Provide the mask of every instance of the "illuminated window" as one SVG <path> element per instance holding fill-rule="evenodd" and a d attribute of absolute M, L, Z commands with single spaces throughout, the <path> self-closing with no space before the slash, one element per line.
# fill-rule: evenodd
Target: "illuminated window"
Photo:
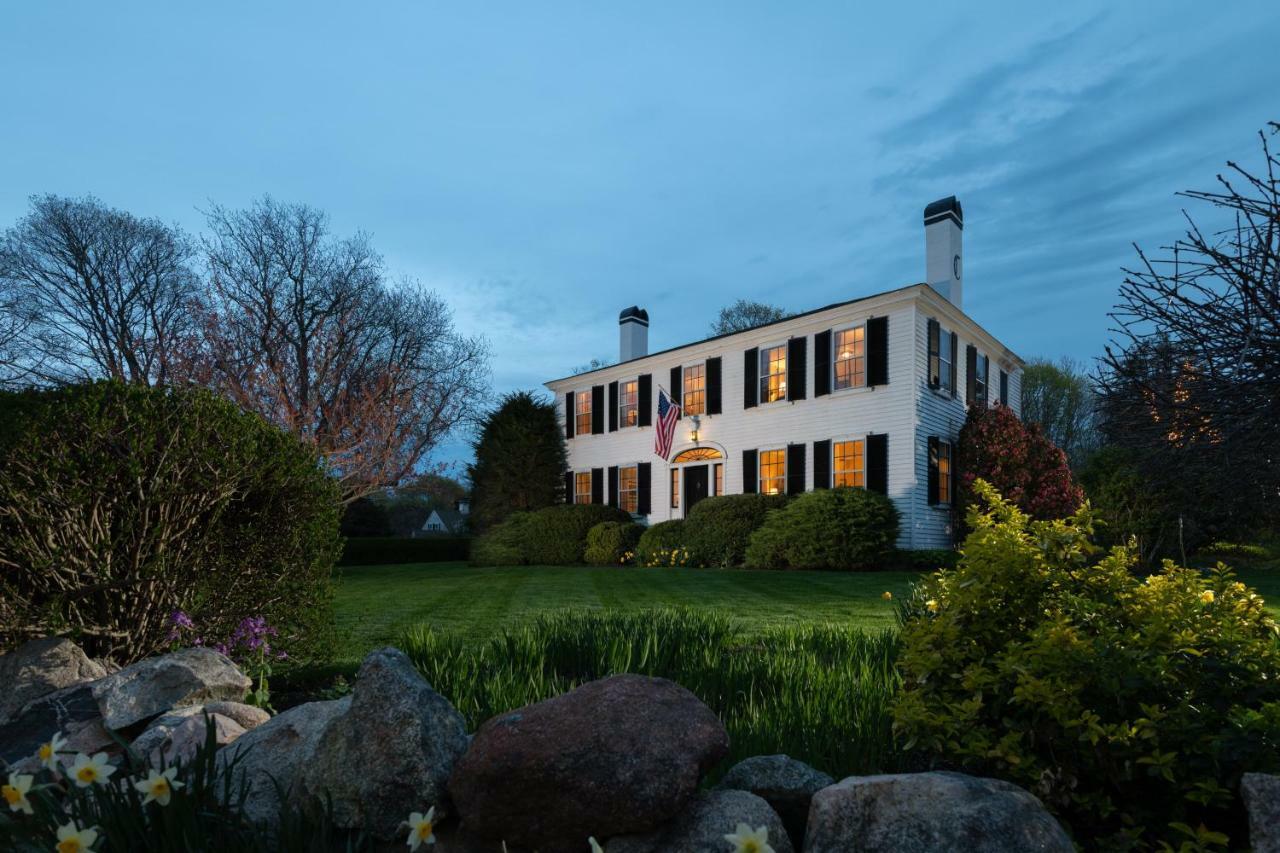
<path fill-rule="evenodd" d="M 670 474 L 670 508 L 679 508 L 680 471 L 678 468 L 672 468 Z"/>
<path fill-rule="evenodd" d="M 865 327 L 860 326 L 835 332 L 834 373 L 834 389 L 842 389 L 865 386 L 866 378 Z"/>
<path fill-rule="evenodd" d="M 687 415 L 700 415 L 705 413 L 705 370 L 704 365 L 687 366 L 683 370 L 683 413 Z"/>
<path fill-rule="evenodd" d="M 678 463 L 718 459 L 723 459 L 723 454 L 718 450 L 711 447 L 699 447 L 686 450 L 678 454 L 673 458 L 672 463 Z"/>
<path fill-rule="evenodd" d="M 938 503 L 950 504 L 952 500 L 952 447 L 951 443 L 939 442 L 938 447 Z"/>
<path fill-rule="evenodd" d="M 637 468 L 633 466 L 619 469 L 619 507 L 626 512 L 636 513 L 638 505 L 638 485 Z"/>
<path fill-rule="evenodd" d="M 786 399 L 786 371 L 787 367 L 786 346 L 782 345 L 760 350 L 760 398 L 762 402 L 772 402 Z"/>
<path fill-rule="evenodd" d="M 714 470 L 714 474 L 713 495 L 724 495 L 724 483 L 723 481 L 724 467 L 722 463 L 717 463 L 713 466 Z"/>
<path fill-rule="evenodd" d="M 786 450 L 763 450 L 759 452 L 759 493 L 764 494 L 780 494 L 785 491 L 786 479 Z"/>
<path fill-rule="evenodd" d="M 941 388 L 948 391 L 952 391 L 952 337 L 954 333 L 942 329 L 939 334 L 939 354 L 940 374 L 939 379 Z"/>
<path fill-rule="evenodd" d="M 592 433 L 591 392 L 577 392 L 575 396 L 575 435 L 583 435 Z"/>
<path fill-rule="evenodd" d="M 638 422 L 638 380 L 633 380 L 619 383 L 619 422 L 622 427 L 635 426 Z"/>
<path fill-rule="evenodd" d="M 864 443 L 861 439 L 852 441 L 836 442 L 833 445 L 833 485 L 837 487 L 845 486 L 850 487 L 865 487 L 865 468 Z"/>
<path fill-rule="evenodd" d="M 574 478 L 574 504 L 588 504 L 592 502 L 592 476 L 590 472 L 583 472 L 575 473 Z"/>

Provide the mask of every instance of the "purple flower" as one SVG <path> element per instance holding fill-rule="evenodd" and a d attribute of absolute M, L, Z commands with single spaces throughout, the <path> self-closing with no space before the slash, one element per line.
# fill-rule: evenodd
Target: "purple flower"
<path fill-rule="evenodd" d="M 175 629 L 190 629 L 194 628 L 194 623 L 190 616 L 181 610 L 174 610 L 170 615 L 170 620 Z"/>

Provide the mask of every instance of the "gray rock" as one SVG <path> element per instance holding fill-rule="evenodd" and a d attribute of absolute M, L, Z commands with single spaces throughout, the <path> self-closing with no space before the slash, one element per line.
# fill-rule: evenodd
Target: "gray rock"
<path fill-rule="evenodd" d="M 802 847 L 811 798 L 817 791 L 834 784 L 835 780 L 830 776 L 800 761 L 784 755 L 769 755 L 748 758 L 733 766 L 718 785 L 720 789 L 748 791 L 764 799 L 781 818 L 794 847 Z"/>
<path fill-rule="evenodd" d="M 0 657 L 0 683 L 4 688 L 0 695 L 0 724 L 10 720 L 31 702 L 63 689 L 107 676 L 107 668 L 88 657 L 75 643 L 65 638 L 52 637 L 31 641 Z"/>
<path fill-rule="evenodd" d="M 778 853 L 792 853 L 793 848 L 780 818 L 764 799 L 743 790 L 715 790 L 698 794 L 674 820 L 658 831 L 638 836 L 621 836 L 609 840 L 605 846 L 606 853 L 666 853 L 671 850 L 686 853 L 724 853 L 732 849 L 724 836 L 735 832 L 739 824 L 747 824 L 753 830 L 763 826 L 768 830 L 768 843 Z"/>
<path fill-rule="evenodd" d="M 226 657 L 211 649 L 198 647 L 183 649 L 161 656 L 140 661 L 93 683 L 92 689 L 106 726 L 117 730 L 158 715 L 175 708 L 220 700 L 241 701 L 251 686 L 251 681 Z"/>
<path fill-rule="evenodd" d="M 351 696 L 336 700 L 308 703 L 289 709 L 243 735 L 228 747 L 218 753 L 218 764 L 221 772 L 231 771 L 233 798 L 238 797 L 247 786 L 243 811 L 250 820 L 273 827 L 278 824 L 281 806 L 277 791 L 277 783 L 289 798 L 298 793 L 300 772 L 310 761 L 321 735 L 333 720 L 347 712 L 351 704 Z"/>
<path fill-rule="evenodd" d="M 102 721 L 98 705 L 93 695 L 90 682 L 63 689 L 30 702 L 14 717 L 0 726 L 0 760 L 12 764 L 34 755 L 41 744 L 47 742 L 54 733 L 62 732 L 76 724 Z"/>
<path fill-rule="evenodd" d="M 1249 816 L 1250 844 L 1254 853 L 1280 853 L 1280 776 L 1256 773 L 1245 773 L 1242 779 L 1241 794 Z"/>
<path fill-rule="evenodd" d="M 400 825 L 409 813 L 436 806 L 438 814 L 445 812 L 448 777 L 467 746 L 464 718 L 420 676 L 405 654 L 389 647 L 368 654 L 357 675 L 349 711 L 333 720 L 323 732 L 301 778 L 303 794 L 314 802 L 323 802 L 326 793 L 332 800 L 335 825 L 346 828 L 362 827 L 377 839 L 392 839 L 400 833 Z"/>
<path fill-rule="evenodd" d="M 202 706 L 204 710 L 229 718 L 234 721 L 247 731 L 255 728 L 265 723 L 271 719 L 271 714 L 262 708 L 238 702 L 224 701 L 213 701 Z"/>
<path fill-rule="evenodd" d="M 209 706 L 195 706 L 164 715 L 153 722 L 131 745 L 133 751 L 153 766 L 170 766 L 179 761 L 188 762 L 207 738 L 209 726 L 213 726 L 215 742 L 218 746 L 225 746 L 233 742 L 246 732 L 245 728 L 232 718 L 208 710 Z"/>
<path fill-rule="evenodd" d="M 947 772 L 851 777 L 816 793 L 812 798 L 804 853 L 842 853 L 854 849 L 868 853 L 918 853 L 963 850 L 973 853 L 1025 853 L 1029 851 L 1074 852 L 1074 846 L 1064 830 L 1032 794 L 1010 783 Z"/>

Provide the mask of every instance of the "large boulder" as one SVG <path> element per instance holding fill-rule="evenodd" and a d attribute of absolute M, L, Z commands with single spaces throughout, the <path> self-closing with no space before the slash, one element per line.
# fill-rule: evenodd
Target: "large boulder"
<path fill-rule="evenodd" d="M 1280 776 L 1256 773 L 1245 773 L 1242 779 L 1241 794 L 1248 813 L 1250 832 L 1250 844 L 1254 853 L 1280 853 Z"/>
<path fill-rule="evenodd" d="M 830 776 L 802 762 L 784 755 L 769 755 L 748 758 L 733 766 L 718 785 L 720 789 L 748 791 L 764 799 L 781 818 L 794 847 L 801 848 L 807 822 L 811 798 L 817 791 L 834 784 L 835 780 Z"/>
<path fill-rule="evenodd" d="M 331 797 L 335 824 L 344 828 L 364 827 L 374 837 L 386 840 L 400 835 L 400 825 L 411 811 L 424 811 L 432 805 L 444 812 L 449 775 L 468 745 L 464 718 L 421 677 L 405 654 L 391 647 L 371 652 L 364 660 L 355 681 L 350 709 L 327 725 L 301 778 L 304 795 L 316 803 Z"/>
<path fill-rule="evenodd" d="M 1026 853 L 1033 850 L 1072 853 L 1074 846 L 1064 830 L 1032 794 L 1010 783 L 949 772 L 851 777 L 817 792 L 812 799 L 806 838 L 805 853 L 842 853 L 854 849 L 868 853 L 918 853 L 963 850 L 973 853 Z"/>
<path fill-rule="evenodd" d="M 246 729 L 232 717 L 213 712 L 206 706 L 197 706 L 170 714 L 163 715 L 152 723 L 131 745 L 134 752 L 154 766 L 170 766 L 179 761 L 188 762 L 207 739 L 210 727 L 213 729 L 214 741 L 218 747 L 226 746 L 245 734 Z"/>
<path fill-rule="evenodd" d="M 120 729 L 156 716 L 174 708 L 222 700 L 240 702 L 251 688 L 251 681 L 225 656 L 209 648 L 193 647 L 137 662 L 93 683 L 92 689 L 106 726 L 112 729 Z"/>
<path fill-rule="evenodd" d="M 4 688 L 0 695 L 0 725 L 12 719 L 26 706 L 34 701 L 60 690 L 104 677 L 108 672 L 103 665 L 91 659 L 73 642 L 65 638 L 53 637 L 31 641 L 0 657 L 0 683 Z"/>
<path fill-rule="evenodd" d="M 6 723 L 0 724 L 0 760 L 12 764 L 34 755 L 41 744 L 47 742 L 54 733 L 64 732 L 73 728 L 79 731 L 82 724 L 101 724 L 101 714 L 89 683 L 69 687 L 39 698 L 28 704 Z"/>
<path fill-rule="evenodd" d="M 768 843 L 776 853 L 792 853 L 793 848 L 780 818 L 764 799 L 746 791 L 738 790 L 716 790 L 697 794 L 675 819 L 657 831 L 639 836 L 623 836 L 610 839 L 605 847 L 606 853 L 668 853 L 673 850 L 682 853 L 725 853 L 731 849 L 724 836 L 734 833 L 739 824 L 745 824 L 753 830 L 763 827 L 767 830 Z"/>
<path fill-rule="evenodd" d="M 631 675 L 620 675 L 589 683 L 562 695 L 494 717 L 481 726 L 450 780 L 449 791 L 465 826 L 482 836 L 550 853 L 560 850 L 580 851 L 584 838 L 648 832 L 677 815 L 691 798 L 705 772 L 721 760 L 728 751 L 729 737 L 716 715 L 693 694 L 669 680 Z"/>
<path fill-rule="evenodd" d="M 236 739 L 229 747 L 219 752 L 217 762 L 221 773 L 231 772 L 233 800 L 244 794 L 244 813 L 250 820 L 273 827 L 278 825 L 282 804 L 278 796 L 277 785 L 290 799 L 299 793 L 301 771 L 310 761 L 321 735 L 333 720 L 347 712 L 351 704 L 351 696 L 336 700 L 312 702 L 289 709 Z"/>

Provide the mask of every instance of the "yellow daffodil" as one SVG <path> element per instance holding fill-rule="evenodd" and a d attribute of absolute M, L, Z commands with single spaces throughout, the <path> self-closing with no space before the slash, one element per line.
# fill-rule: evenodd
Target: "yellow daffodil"
<path fill-rule="evenodd" d="M 892 600 L 893 596 L 890 591 L 886 591 L 882 593 L 882 599 L 886 601 Z"/>
<path fill-rule="evenodd" d="M 940 607 L 938 603 L 935 599 L 930 599 L 925 602 L 926 609 L 931 613 L 936 613 L 939 611 Z"/>
<path fill-rule="evenodd" d="M 38 750 L 37 756 L 42 766 L 51 771 L 57 771 L 57 754 L 65 745 L 65 740 L 59 733 L 55 732 L 49 741 L 41 745 Z"/>
<path fill-rule="evenodd" d="M 725 840 L 734 845 L 734 853 L 776 853 L 769 843 L 767 827 L 761 826 L 754 830 L 747 824 L 739 822 L 735 832 L 724 836 Z"/>
<path fill-rule="evenodd" d="M 77 754 L 69 772 L 76 785 L 83 788 L 102 783 L 115 772 L 116 768 L 109 765 L 106 753 L 99 752 L 91 758 L 82 753 Z"/>
<path fill-rule="evenodd" d="M 1207 604 L 1213 603 L 1215 596 L 1214 592 L 1211 590 L 1206 590 L 1201 593 L 1200 598 L 1201 602 Z"/>
<path fill-rule="evenodd" d="M 143 801 L 143 806 L 154 801 L 163 807 L 168 805 L 173 791 L 181 789 L 185 784 L 176 780 L 177 768 L 170 768 L 161 773 L 151 769 L 147 778 L 133 784 L 136 790 L 146 795 Z"/>
<path fill-rule="evenodd" d="M 58 842 L 55 849 L 59 853 L 85 853 L 90 850 L 97 839 L 98 833 L 96 829 L 92 828 L 79 829 L 73 821 L 59 827 L 56 835 Z"/>
<path fill-rule="evenodd" d="M 603 853 L 603 849 L 594 837 L 589 837 L 590 853 Z"/>
<path fill-rule="evenodd" d="M 11 811 L 20 811 L 29 815 L 33 814 L 33 808 L 27 797 L 32 785 L 34 776 L 30 775 L 20 775 L 12 772 L 8 777 L 8 783 L 0 787 L 0 794 L 8 805 Z"/>
<path fill-rule="evenodd" d="M 411 851 L 416 851 L 424 843 L 429 845 L 434 844 L 436 840 L 433 833 L 434 806 L 425 814 L 417 812 L 411 813 L 407 822 L 409 833 L 407 844 Z"/>

